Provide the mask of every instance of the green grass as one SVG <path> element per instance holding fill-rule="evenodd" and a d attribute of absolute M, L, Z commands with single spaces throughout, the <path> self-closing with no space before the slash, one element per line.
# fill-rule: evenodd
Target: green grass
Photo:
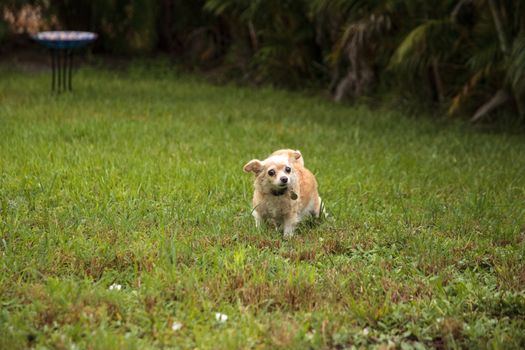
<path fill-rule="evenodd" d="M 34 73 L 2 64 L 0 74 L 0 348 L 189 348 L 210 349 L 255 348 L 340 349 L 352 347 L 413 348 L 525 348 L 525 140 L 523 136 L 480 132 L 461 125 L 403 116 L 400 112 L 337 105 L 312 96 L 272 90 L 210 85 L 198 78 L 179 73 L 166 65 L 138 64 L 125 71 L 83 68 L 74 76 L 75 93 L 52 97 L 49 92 L 49 72 Z M 284 147 L 300 149 L 320 184 L 320 192 L 332 217 L 313 227 L 303 226 L 292 241 L 284 241 L 278 231 L 256 230 L 250 212 L 252 177 L 241 170 L 246 161 Z M 229 315 L 225 323 L 215 321 L 215 311 Z M 108 290 L 113 283 L 122 284 L 122 290 Z M 171 327 L 175 321 L 184 326 L 176 332 Z"/>

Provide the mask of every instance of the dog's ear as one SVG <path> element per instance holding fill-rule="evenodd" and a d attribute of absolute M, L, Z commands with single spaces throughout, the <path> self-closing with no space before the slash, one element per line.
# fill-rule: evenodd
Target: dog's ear
<path fill-rule="evenodd" d="M 304 158 L 302 156 L 301 152 L 298 150 L 296 150 L 292 152 L 292 157 L 294 160 L 295 161 L 299 162 L 300 164 L 304 166 Z"/>
<path fill-rule="evenodd" d="M 254 159 L 250 161 L 245 165 L 244 164 L 243 170 L 246 172 L 254 172 L 256 175 L 262 170 L 263 166 L 262 162 L 256 159 Z"/>

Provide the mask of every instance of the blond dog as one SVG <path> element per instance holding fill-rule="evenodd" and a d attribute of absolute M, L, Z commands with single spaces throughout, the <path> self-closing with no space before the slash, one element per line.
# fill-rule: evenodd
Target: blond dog
<path fill-rule="evenodd" d="M 304 167 L 304 161 L 300 151 L 288 149 L 275 151 L 270 157 L 262 161 L 255 159 L 248 162 L 242 169 L 246 172 L 253 172 L 255 176 L 253 202 L 253 214 L 256 223 L 256 227 L 260 227 L 262 223 L 271 223 L 277 228 L 284 228 L 284 238 L 292 237 L 297 224 L 306 216 L 310 215 L 318 218 L 321 211 L 321 199 L 318 194 L 316 180 L 313 174 Z"/>

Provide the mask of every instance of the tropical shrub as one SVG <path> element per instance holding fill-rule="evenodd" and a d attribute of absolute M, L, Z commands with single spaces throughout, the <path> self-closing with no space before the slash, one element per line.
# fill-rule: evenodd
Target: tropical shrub
<path fill-rule="evenodd" d="M 73 30 L 88 30 L 98 32 L 100 39 L 97 43 L 101 49 L 107 52 L 122 53 L 131 53 L 149 52 L 155 49 L 157 45 L 157 20 L 159 8 L 156 1 L 140 0 L 55 0 L 49 3 L 48 10 L 51 15 L 55 15 L 59 18 L 62 27 Z"/>
<path fill-rule="evenodd" d="M 408 96 L 433 106 L 439 105 L 450 116 L 469 115 L 473 121 L 481 120 L 500 108 L 525 120 L 525 0 L 439 0 L 431 2 L 422 0 L 165 0 L 158 1 L 136 0 L 31 0 L 9 0 L 4 7 L 37 4 L 46 9 L 47 16 L 57 18 L 58 27 L 97 31 L 100 35 L 96 49 L 110 53 L 167 51 L 185 64 L 220 71 L 222 76 L 255 84 L 264 83 L 298 87 L 315 84 L 326 86 L 334 100 L 340 101 L 387 92 Z M 0 41 L 6 28 L 0 21 Z"/>

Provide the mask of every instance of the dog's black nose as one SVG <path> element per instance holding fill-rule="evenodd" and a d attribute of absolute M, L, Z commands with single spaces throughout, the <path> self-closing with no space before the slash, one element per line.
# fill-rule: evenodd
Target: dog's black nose
<path fill-rule="evenodd" d="M 288 182 L 288 178 L 286 176 L 282 176 L 280 179 L 280 180 L 282 183 L 286 183 Z"/>

